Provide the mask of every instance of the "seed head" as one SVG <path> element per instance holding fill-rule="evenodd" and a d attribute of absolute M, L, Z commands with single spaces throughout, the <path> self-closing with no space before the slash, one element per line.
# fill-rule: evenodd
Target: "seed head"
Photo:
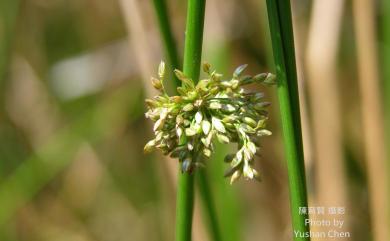
<path fill-rule="evenodd" d="M 178 96 L 170 96 L 165 92 L 163 81 L 165 74 L 165 63 L 161 62 L 158 69 L 158 78 L 152 78 L 152 85 L 161 93 L 152 99 L 146 100 L 148 110 L 145 115 L 155 123 L 153 129 L 155 137 L 144 146 L 145 153 L 155 149 L 160 149 L 163 153 L 179 160 L 183 172 L 192 172 L 198 167 L 203 166 L 203 159 L 209 158 L 214 151 L 215 141 L 226 144 L 231 143 L 237 143 L 239 151 L 226 156 L 224 161 L 231 166 L 224 175 L 230 177 L 231 184 L 242 176 L 248 179 L 259 179 L 259 173 L 253 168 L 254 156 L 258 154 L 259 148 L 257 142 L 261 137 L 271 135 L 270 131 L 265 128 L 268 114 L 266 109 L 270 103 L 263 101 L 264 94 L 259 92 L 248 92 L 242 87 L 248 84 L 255 83 L 271 84 L 275 82 L 275 76 L 269 73 L 259 74 L 253 77 L 248 75 L 242 76 L 247 65 L 241 65 L 235 70 L 231 79 L 225 80 L 222 75 L 212 70 L 209 63 L 203 64 L 203 71 L 209 76 L 196 84 L 182 72 L 178 70 L 173 71 L 177 78 L 182 81 L 182 86 L 177 88 Z"/>

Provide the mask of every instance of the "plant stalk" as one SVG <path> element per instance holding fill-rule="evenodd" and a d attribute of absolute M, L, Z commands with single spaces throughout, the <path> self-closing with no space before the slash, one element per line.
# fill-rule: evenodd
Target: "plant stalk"
<path fill-rule="evenodd" d="M 267 0 L 267 7 L 272 44 L 275 63 L 278 81 L 277 90 L 281 114 L 281 118 L 285 151 L 287 162 L 288 175 L 290 194 L 290 204 L 293 230 L 302 233 L 309 232 L 309 227 L 305 225 L 305 220 L 309 216 L 299 214 L 299 207 L 307 207 L 307 198 L 306 183 L 300 120 L 300 114 L 296 67 L 292 23 L 290 0 Z M 302 237 L 294 235 L 294 241 L 310 240 L 310 237 Z"/>
<path fill-rule="evenodd" d="M 185 41 L 184 58 L 183 70 L 184 74 L 193 80 L 198 82 L 200 71 L 200 67 L 202 52 L 203 31 L 205 11 L 205 0 L 189 0 L 187 10 L 186 35 Z M 179 173 L 177 196 L 176 219 L 176 241 L 190 241 L 191 239 L 192 222 L 194 197 L 194 177 L 192 174 L 184 173 Z"/>
<path fill-rule="evenodd" d="M 0 87 L 1 91 L 0 92 L 0 113 L 4 112 L 3 108 L 4 104 L 5 87 L 6 83 L 6 77 L 8 70 L 11 49 L 12 45 L 12 41 L 14 34 L 14 30 L 18 13 L 19 13 L 19 8 L 20 0 L 4 0 L 0 2 Z"/>
<path fill-rule="evenodd" d="M 166 53 L 170 63 L 172 69 L 180 69 L 178 53 L 176 47 L 176 46 L 168 16 L 168 8 L 165 0 L 153 0 L 155 10 L 158 20 L 159 27 L 162 37 Z M 212 190 L 208 183 L 208 179 L 206 170 L 200 169 L 197 174 L 198 175 L 197 182 L 203 206 L 204 214 L 207 218 L 210 234 L 213 240 L 217 241 L 221 240 L 221 235 L 217 220 L 217 213 L 213 203 Z M 174 84 L 175 89 L 179 86 L 181 82 L 174 75 L 175 79 Z"/>
<path fill-rule="evenodd" d="M 222 239 L 217 219 L 217 213 L 213 202 L 212 191 L 208 181 L 207 171 L 206 172 L 205 168 L 197 170 L 197 183 L 199 190 L 200 196 L 203 206 L 203 213 L 207 218 L 207 226 L 209 230 L 211 236 L 211 240 L 216 241 L 221 241 Z"/>
<path fill-rule="evenodd" d="M 179 57 L 178 54 L 175 41 L 172 30 L 169 20 L 169 15 L 167 5 L 165 0 L 153 0 L 155 12 L 156 12 L 159 28 L 161 34 L 165 49 L 165 51 L 172 69 L 180 69 Z M 175 87 L 180 86 L 181 82 L 179 81 L 175 75 L 173 75 Z"/>

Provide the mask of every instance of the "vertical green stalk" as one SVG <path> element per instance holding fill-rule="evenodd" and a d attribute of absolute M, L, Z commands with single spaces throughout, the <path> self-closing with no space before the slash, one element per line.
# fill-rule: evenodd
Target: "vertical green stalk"
<path fill-rule="evenodd" d="M 164 43 L 165 51 L 172 69 L 179 69 L 180 67 L 179 59 L 175 41 L 172 31 L 168 16 L 169 16 L 166 1 L 164 0 L 153 0 L 155 10 L 157 17 L 158 22 L 161 35 Z M 174 74 L 173 78 L 175 79 L 174 85 L 178 87 L 181 83 Z"/>
<path fill-rule="evenodd" d="M 197 171 L 197 182 L 200 194 L 202 194 L 200 196 L 202 203 L 204 207 L 203 214 L 204 212 L 204 216 L 207 216 L 207 220 L 208 222 L 206 226 L 208 227 L 213 241 L 220 241 L 222 240 L 220 230 L 218 224 L 217 217 L 217 213 L 214 205 L 213 204 L 212 191 L 207 179 L 207 171 L 204 169 L 200 169 L 198 170 Z"/>
<path fill-rule="evenodd" d="M 154 6 L 158 19 L 159 28 L 161 33 L 164 44 L 165 50 L 170 62 L 172 69 L 180 68 L 179 63 L 179 59 L 173 35 L 168 16 L 168 9 L 165 0 L 154 0 Z M 205 170 L 201 169 L 198 172 L 197 184 L 199 188 L 201 198 L 204 210 L 204 214 L 207 216 L 207 220 L 209 224 L 210 233 L 214 241 L 221 241 L 221 236 L 220 231 L 217 220 L 217 216 L 216 211 L 214 207 L 211 188 L 208 183 L 207 178 L 207 174 Z M 180 83 L 175 76 L 175 81 L 174 86 L 178 87 Z"/>
<path fill-rule="evenodd" d="M 307 207 L 307 196 L 302 143 L 298 89 L 297 80 L 292 23 L 290 0 L 267 0 L 267 7 L 272 44 L 275 62 L 278 81 L 277 89 L 281 114 L 281 118 L 288 172 L 291 211 L 292 219 L 293 231 L 301 233 L 309 232 L 309 227 L 305 225 L 305 220 L 307 215 L 299 215 L 299 207 Z M 310 240 L 310 238 L 297 236 L 293 233 L 295 241 Z"/>
<path fill-rule="evenodd" d="M 5 80 L 9 61 L 10 53 L 11 41 L 13 37 L 16 18 L 18 13 L 19 5 L 19 0 L 2 0 L 0 3 L 0 91 L 0 108 L 3 108 L 3 99 L 5 91 L 4 90 L 5 84 Z"/>
<path fill-rule="evenodd" d="M 185 40 L 184 59 L 183 70 L 184 74 L 193 80 L 198 82 L 200 71 L 200 67 L 202 52 L 203 33 L 205 9 L 205 0 L 189 0 L 187 10 L 186 36 Z M 176 241 L 190 241 L 191 239 L 194 191 L 194 176 L 187 173 L 179 173 L 177 196 L 176 225 Z"/>
<path fill-rule="evenodd" d="M 218 206 L 215 206 L 216 210 L 216 214 L 218 218 L 218 224 L 217 228 L 220 227 L 220 235 L 222 240 L 227 241 L 232 241 L 243 240 L 241 233 L 241 215 L 238 195 L 237 194 L 236 185 L 230 185 L 225 179 L 221 178 L 224 174 L 225 167 L 226 163 L 220 161 L 230 152 L 229 147 L 221 144 L 216 145 L 215 152 L 209 160 L 207 169 L 209 184 L 212 188 L 213 199 L 214 203 L 218 203 Z M 230 61 L 230 56 L 229 47 L 226 41 L 226 37 L 222 31 L 220 36 L 216 39 L 212 40 L 203 56 L 212 64 L 214 68 L 222 71 L 223 72 L 227 72 Z M 204 215 L 212 215 L 211 213 L 207 213 Z M 219 240 L 214 238 L 213 240 Z"/>

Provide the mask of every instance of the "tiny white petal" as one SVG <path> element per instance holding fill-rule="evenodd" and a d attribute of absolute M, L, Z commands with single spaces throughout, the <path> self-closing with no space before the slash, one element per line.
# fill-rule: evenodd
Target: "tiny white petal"
<path fill-rule="evenodd" d="M 220 132 L 225 133 L 226 131 L 224 126 L 221 121 L 222 120 L 217 119 L 219 118 L 212 117 L 212 124 L 215 128 L 217 130 Z"/>
<path fill-rule="evenodd" d="M 178 127 L 176 130 L 177 136 L 180 138 L 183 132 L 182 128 Z"/>
<path fill-rule="evenodd" d="M 252 159 L 253 155 L 249 149 L 247 148 L 246 148 L 242 151 L 244 151 L 244 156 L 246 161 L 250 161 Z"/>
<path fill-rule="evenodd" d="M 163 123 L 163 119 L 160 119 L 156 121 L 154 125 L 153 130 L 156 131 L 162 127 Z"/>
<path fill-rule="evenodd" d="M 243 169 L 244 175 L 244 176 L 248 178 L 253 179 L 254 175 L 254 174 L 251 167 L 247 164 L 245 164 Z"/>
<path fill-rule="evenodd" d="M 204 150 L 203 148 L 203 153 L 206 157 L 210 157 L 211 155 L 211 150 L 206 148 Z"/>
<path fill-rule="evenodd" d="M 210 122 L 206 120 L 203 120 L 202 123 L 202 129 L 205 135 L 206 135 L 210 132 L 211 126 Z"/>
<path fill-rule="evenodd" d="M 160 114 L 160 119 L 165 119 L 169 111 L 168 108 L 162 108 Z"/>
<path fill-rule="evenodd" d="M 272 135 L 272 132 L 268 130 L 264 129 L 260 130 L 257 132 L 258 137 L 259 136 L 268 136 Z"/>
<path fill-rule="evenodd" d="M 210 144 L 211 142 L 211 140 L 213 136 L 214 132 L 212 131 L 210 131 L 206 139 L 207 139 Z"/>
<path fill-rule="evenodd" d="M 220 103 L 216 102 L 211 102 L 213 103 L 210 103 L 209 107 L 212 109 L 218 109 L 222 108 L 222 105 Z"/>
<path fill-rule="evenodd" d="M 242 155 L 242 151 L 241 150 L 236 153 L 236 158 L 239 163 L 241 161 L 243 156 Z"/>
<path fill-rule="evenodd" d="M 203 118 L 202 114 L 199 110 L 195 115 L 195 119 L 196 123 L 200 124 Z"/>
<path fill-rule="evenodd" d="M 190 151 L 193 150 L 193 146 L 192 143 L 188 143 L 187 146 L 189 151 L 190 149 Z"/>
<path fill-rule="evenodd" d="M 230 104 L 228 104 L 224 106 L 224 110 L 231 112 L 235 111 L 236 110 L 234 106 Z"/>
<path fill-rule="evenodd" d="M 196 132 L 194 129 L 190 128 L 186 128 L 185 131 L 186 135 L 189 136 L 193 136 L 197 133 Z"/>
<path fill-rule="evenodd" d="M 162 131 L 158 131 L 154 134 L 156 134 L 156 139 L 155 137 L 156 142 L 160 141 L 161 140 L 163 136 L 163 132 Z"/>
<path fill-rule="evenodd" d="M 241 171 L 240 170 L 236 170 L 238 171 L 235 171 L 231 177 L 230 182 L 230 184 L 232 184 L 237 180 L 238 180 L 241 175 Z"/>
<path fill-rule="evenodd" d="M 218 141 L 222 143 L 227 144 L 230 142 L 229 138 L 226 136 L 221 134 L 217 134 Z"/>
<path fill-rule="evenodd" d="M 158 74 L 161 79 L 164 75 L 165 73 L 165 63 L 162 61 L 161 60 L 158 70 Z"/>
<path fill-rule="evenodd" d="M 144 147 L 144 151 L 147 152 L 151 152 L 149 151 L 153 150 L 154 147 L 156 143 L 157 142 L 153 139 L 154 140 L 150 140 Z"/>
<path fill-rule="evenodd" d="M 208 141 L 207 143 L 207 138 L 201 138 L 201 142 L 205 145 L 204 146 L 208 147 L 210 143 Z"/>
<path fill-rule="evenodd" d="M 248 148 L 252 153 L 253 154 L 257 153 L 256 152 L 256 147 L 254 143 L 253 142 L 249 142 L 247 144 Z"/>
<path fill-rule="evenodd" d="M 225 93 L 220 93 L 216 95 L 216 98 L 228 98 L 229 96 Z"/>

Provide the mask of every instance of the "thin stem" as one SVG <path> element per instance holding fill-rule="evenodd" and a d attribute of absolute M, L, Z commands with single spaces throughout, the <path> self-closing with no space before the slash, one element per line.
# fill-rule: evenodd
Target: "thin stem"
<path fill-rule="evenodd" d="M 290 200 L 293 230 L 302 233 L 309 231 L 309 227 L 305 225 L 305 220 L 307 215 L 299 215 L 299 207 L 307 207 L 307 196 L 305 174 L 303 152 L 301 132 L 299 103 L 295 57 L 292 24 L 290 0 L 267 0 L 267 6 L 271 37 L 276 68 L 278 80 L 278 95 L 280 107 L 284 142 L 287 161 L 288 174 L 290 194 Z M 310 240 L 310 237 L 302 237 L 294 235 L 294 240 Z"/>
<path fill-rule="evenodd" d="M 192 222 L 193 211 L 194 187 L 194 179 L 192 175 L 187 173 L 179 173 L 178 186 L 177 194 L 176 217 L 176 241 L 180 241 L 191 240 Z"/>
<path fill-rule="evenodd" d="M 170 26 L 168 15 L 169 17 L 167 5 L 165 0 L 153 0 L 155 10 L 158 20 L 159 27 L 162 38 L 167 56 L 172 69 L 180 68 L 179 58 L 174 37 L 172 31 L 171 24 Z M 174 74 L 173 78 L 175 79 L 174 84 L 175 86 L 179 86 L 181 83 Z"/>
<path fill-rule="evenodd" d="M 19 4 L 20 4 L 19 0 L 10 0 L 6 1 L 2 0 L 4 1 L 0 1 L 0 33 L 1 37 L 0 38 L 0 90 L 1 88 L 0 95 L 0 108 L 2 109 L 4 105 L 3 104 L 4 100 L 5 88 L 4 88 L 6 80 L 6 76 L 9 62 L 10 52 L 10 48 L 12 44 L 12 40 L 14 33 L 15 22 L 19 11 Z"/>
<path fill-rule="evenodd" d="M 187 15 L 186 34 L 185 42 L 183 71 L 185 75 L 195 81 L 199 79 L 202 50 L 203 33 L 205 9 L 205 0 L 189 0 L 188 3 Z M 187 173 L 179 173 L 177 194 L 176 227 L 176 241 L 187 241 L 191 240 L 192 220 L 193 213 L 194 183 L 194 176 Z"/>
<path fill-rule="evenodd" d="M 172 33 L 172 29 L 169 22 L 168 13 L 168 8 L 165 0 L 154 0 L 154 7 L 158 18 L 159 28 L 163 39 L 165 50 L 169 59 L 172 69 L 180 68 L 179 63 L 179 59 L 176 47 L 174 38 Z M 211 237 L 216 241 L 221 240 L 221 235 L 217 220 L 217 213 L 213 203 L 212 190 L 208 183 L 207 172 L 201 169 L 198 172 L 197 184 L 199 188 L 200 196 L 203 204 L 204 214 L 207 218 L 210 225 L 208 225 Z M 174 86 L 176 87 L 180 85 L 180 81 L 176 78 L 175 79 Z"/>
<path fill-rule="evenodd" d="M 214 205 L 213 204 L 212 190 L 208 183 L 207 172 L 205 169 L 200 169 L 198 170 L 197 171 L 197 182 L 200 194 L 201 194 L 200 197 L 204 207 L 203 214 L 207 217 L 208 225 L 206 225 L 209 229 L 210 234 L 213 241 L 220 241 L 222 240 L 220 231 L 217 218 L 217 213 Z"/>

